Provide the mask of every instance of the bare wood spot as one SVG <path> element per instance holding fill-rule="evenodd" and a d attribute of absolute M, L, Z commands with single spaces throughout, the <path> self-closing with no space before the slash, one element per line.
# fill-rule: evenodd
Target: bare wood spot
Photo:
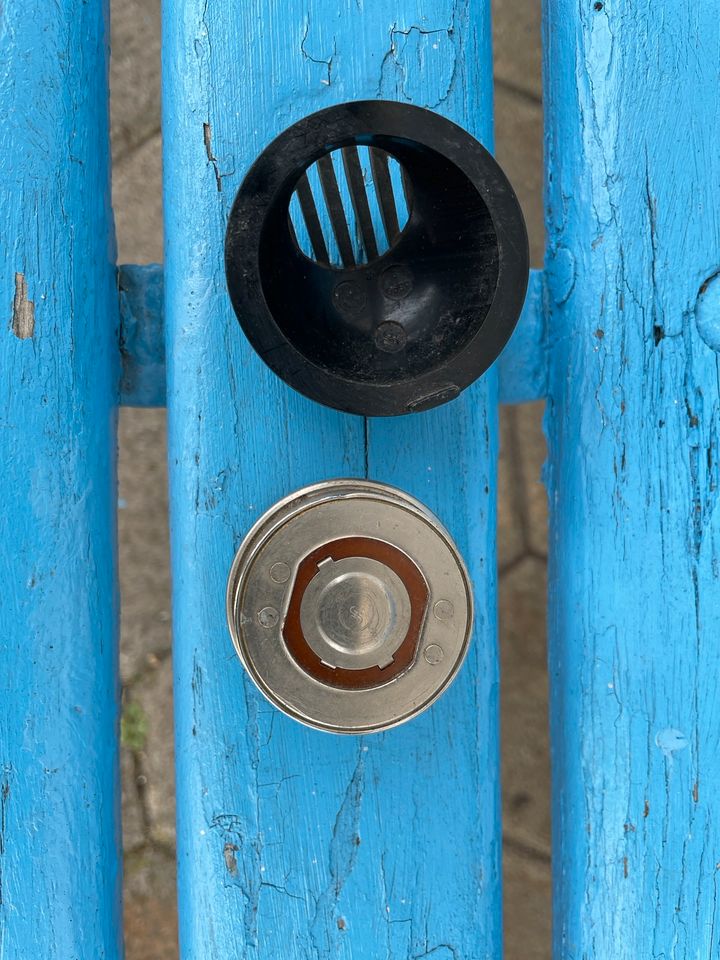
<path fill-rule="evenodd" d="M 699 803 L 699 781 L 696 780 L 693 787 L 692 796 L 695 803 Z"/>
<path fill-rule="evenodd" d="M 212 148 L 212 126 L 207 122 L 203 122 L 203 140 L 208 161 L 212 165 L 214 173 L 218 192 L 222 192 L 222 178 L 218 166 L 217 158 L 214 156 Z"/>
<path fill-rule="evenodd" d="M 0 791 L 0 857 L 4 854 L 5 850 L 6 822 L 6 811 L 10 788 L 9 782 L 7 779 L 3 781 Z M 3 903 L 3 883 L 2 862 L 0 862 L 0 907 Z"/>
<path fill-rule="evenodd" d="M 239 848 L 235 843 L 225 842 L 223 852 L 226 869 L 231 876 L 236 876 L 238 871 L 236 854 Z"/>
<path fill-rule="evenodd" d="M 12 315 L 12 331 L 18 339 L 27 339 L 32 338 L 34 332 L 35 318 L 35 311 L 34 302 L 28 299 L 27 283 L 23 273 L 15 272 L 15 290 Z"/>
<path fill-rule="evenodd" d="M 648 817 L 650 810 L 650 805 L 648 800 L 646 800 L 644 804 L 643 817 L 646 818 Z"/>
<path fill-rule="evenodd" d="M 628 858 L 626 855 L 623 859 L 623 868 L 624 878 L 628 878 Z"/>

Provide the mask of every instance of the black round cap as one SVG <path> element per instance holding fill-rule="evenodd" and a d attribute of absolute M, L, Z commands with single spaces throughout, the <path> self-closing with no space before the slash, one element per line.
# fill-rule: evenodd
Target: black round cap
<path fill-rule="evenodd" d="M 225 257 L 228 290 L 239 322 L 254 349 L 278 376 L 307 397 L 345 412 L 369 416 L 399 415 L 428 409 L 454 398 L 492 364 L 511 335 L 523 306 L 529 270 L 527 234 L 517 198 L 499 165 L 483 146 L 460 127 L 431 111 L 400 103 L 374 100 L 337 105 L 306 117 L 279 135 L 254 162 L 236 195 L 227 227 Z M 367 186 L 370 171 L 374 196 Z M 363 170 L 361 156 L 370 159 Z"/>

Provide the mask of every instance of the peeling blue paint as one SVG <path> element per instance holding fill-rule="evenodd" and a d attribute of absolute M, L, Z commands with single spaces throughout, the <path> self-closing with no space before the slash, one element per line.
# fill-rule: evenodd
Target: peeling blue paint
<path fill-rule="evenodd" d="M 117 639 L 117 592 L 115 576 L 115 426 L 119 372 L 118 315 L 110 193 L 108 118 L 108 10 L 105 2 L 9 0 L 1 5 L 2 61 L 0 86 L 2 190 L 0 194 L 0 311 L 0 461 L 3 473 L 0 555 L 0 954 L 1 960 L 118 960 L 121 956 Z"/>
<path fill-rule="evenodd" d="M 172 531 L 180 938 L 184 958 L 199 960 L 215 955 L 234 960 L 428 956 L 496 960 L 501 950 L 499 794 L 495 562 L 496 370 L 449 405 L 415 417 L 366 422 L 314 405 L 286 387 L 257 359 L 239 329 L 225 290 L 222 254 L 225 225 L 233 197 L 251 161 L 283 127 L 323 106 L 381 94 L 433 105 L 490 145 L 492 106 L 489 6 L 484 0 L 386 3 L 372 0 L 229 4 L 214 0 L 167 0 L 164 11 L 165 302 Z M 457 682 L 428 713 L 402 728 L 364 739 L 335 737 L 302 727 L 270 707 L 251 685 L 233 653 L 225 622 L 224 589 L 234 550 L 252 522 L 274 501 L 307 482 L 366 473 L 419 495 L 447 524 L 468 560 L 477 588 L 477 628 L 470 655 Z"/>
<path fill-rule="evenodd" d="M 548 317 L 547 477 L 551 515 L 549 645 L 553 771 L 554 956 L 560 960 L 716 959 L 720 954 L 717 915 L 720 771 L 720 720 L 716 687 L 720 668 L 720 524 L 717 453 L 720 419 L 719 365 L 714 341 L 714 284 L 701 289 L 718 268 L 720 180 L 718 70 L 720 66 L 720 25 L 714 5 L 683 0 L 669 5 L 643 0 L 546 0 L 544 27 Z"/>

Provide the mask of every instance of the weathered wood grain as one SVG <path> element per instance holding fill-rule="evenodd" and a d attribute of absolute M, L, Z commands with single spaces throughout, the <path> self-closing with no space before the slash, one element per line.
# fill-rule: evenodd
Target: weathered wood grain
<path fill-rule="evenodd" d="M 254 156 L 282 129 L 305 114 L 339 101 L 376 96 L 406 100 L 443 112 L 491 142 L 491 84 L 488 6 L 483 0 L 384 3 L 372 0 L 229 4 L 213 0 L 169 0 L 165 7 L 164 114 L 165 132 L 166 306 L 174 606 L 180 920 L 183 957 L 271 958 L 370 957 L 497 958 L 500 946 L 496 617 L 494 529 L 497 377 L 494 371 L 451 406 L 412 418 L 368 422 L 322 409 L 288 390 L 254 355 L 233 317 L 225 288 L 222 256 L 225 223 L 235 191 Z M 340 738 L 304 729 L 270 707 L 254 690 L 232 650 L 224 619 L 224 586 L 234 550 L 253 521 L 280 496 L 311 480 L 365 475 L 393 482 L 423 499 L 448 525 L 468 558 L 477 589 L 477 628 L 471 656 L 454 688 L 424 717 L 382 736 Z"/>
<path fill-rule="evenodd" d="M 115 408 L 118 377 L 117 314 L 109 175 L 106 4 L 34 0 L 8 0 L 0 13 L 0 163 L 3 175 L 0 196 L 0 311 L 0 461 L 3 477 L 0 522 L 0 953 L 1 960 L 118 958 L 121 954 L 117 720 L 117 604 L 115 574 Z"/>
<path fill-rule="evenodd" d="M 716 958 L 720 955 L 717 896 L 720 879 L 720 700 L 717 695 L 720 655 L 719 381 L 717 311 L 700 336 L 695 317 L 699 294 L 720 266 L 720 99 L 720 25 L 715 4 L 553 0 L 545 5 L 545 112 L 546 120 L 550 397 L 547 415 L 551 517 L 550 661 L 554 798 L 555 957 L 612 960 Z"/>

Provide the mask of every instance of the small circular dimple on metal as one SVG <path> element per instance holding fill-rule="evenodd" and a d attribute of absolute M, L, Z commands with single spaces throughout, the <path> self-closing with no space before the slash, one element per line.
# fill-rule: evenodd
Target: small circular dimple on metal
<path fill-rule="evenodd" d="M 283 562 L 275 562 L 270 569 L 270 577 L 274 582 L 279 584 L 287 582 L 290 577 L 291 571 L 289 565 Z"/>
<path fill-rule="evenodd" d="M 424 657 L 428 664 L 435 665 L 440 663 L 444 657 L 444 653 L 442 647 L 437 644 L 430 644 L 425 648 Z"/>
<path fill-rule="evenodd" d="M 467 652 L 472 622 L 472 597 L 469 579 L 455 545 L 435 516 L 417 501 L 395 488 L 363 480 L 337 480 L 306 487 L 278 503 L 258 521 L 241 545 L 233 563 L 228 582 L 227 607 L 229 628 L 240 660 L 259 690 L 277 707 L 308 726 L 337 733 L 364 733 L 385 729 L 407 721 L 430 706 L 452 682 Z M 431 606 L 431 596 L 442 597 Z"/>
<path fill-rule="evenodd" d="M 278 611 L 272 607 L 268 606 L 261 609 L 258 613 L 257 617 L 258 621 L 263 628 L 268 629 L 272 628 L 278 623 L 279 617 Z"/>
<path fill-rule="evenodd" d="M 436 618 L 441 621 L 446 621 L 452 618 L 454 611 L 452 603 L 445 599 L 440 599 L 434 604 L 433 611 Z"/>

